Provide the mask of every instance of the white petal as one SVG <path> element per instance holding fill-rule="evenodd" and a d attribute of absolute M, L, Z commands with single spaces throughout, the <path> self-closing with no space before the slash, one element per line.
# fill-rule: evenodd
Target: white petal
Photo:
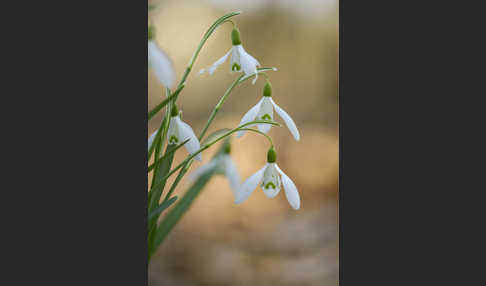
<path fill-rule="evenodd" d="M 214 64 L 207 68 L 207 70 L 211 76 L 217 68 L 226 61 L 231 51 L 230 49 L 224 56 L 217 60 Z M 200 73 L 204 73 L 205 71 L 203 68 L 200 72 Z"/>
<path fill-rule="evenodd" d="M 266 165 L 251 176 L 241 185 L 237 193 L 236 192 L 235 204 L 239 204 L 243 202 L 248 199 L 248 198 L 251 194 L 256 188 L 261 181 L 263 177 L 264 172 L 268 164 L 266 164 Z"/>
<path fill-rule="evenodd" d="M 246 113 L 241 120 L 239 126 L 249 122 L 254 121 L 260 109 L 260 107 L 263 101 L 263 97 L 261 100 Z M 245 131 L 238 131 L 237 134 L 237 138 L 239 138 L 244 135 Z M 252 127 L 250 126 L 246 126 L 246 128 Z"/>
<path fill-rule="evenodd" d="M 285 194 L 288 201 L 292 208 L 296 209 L 297 211 L 300 207 L 300 197 L 297 188 L 292 180 L 279 168 L 277 164 L 275 164 L 277 171 L 281 174 L 282 178 L 282 182 L 284 189 Z"/>
<path fill-rule="evenodd" d="M 175 119 L 178 125 L 179 129 L 179 134 L 181 138 L 181 143 L 188 139 L 190 139 L 184 146 L 190 154 L 193 154 L 200 149 L 200 144 L 191 127 L 187 124 L 182 121 L 179 117 L 172 118 Z M 195 159 L 201 161 L 202 157 L 201 153 L 197 154 L 199 155 L 196 155 Z"/>
<path fill-rule="evenodd" d="M 196 179 L 210 169 L 214 167 L 217 162 L 218 161 L 212 160 L 211 161 L 204 165 L 198 168 L 189 175 L 189 180 L 192 181 Z"/>
<path fill-rule="evenodd" d="M 148 43 L 148 60 L 151 66 L 154 71 L 157 78 L 163 85 L 169 88 L 173 88 L 176 78 L 174 66 L 172 62 L 165 52 L 161 50 L 158 46 L 154 41 L 150 40 Z"/>
<path fill-rule="evenodd" d="M 274 102 L 272 98 L 270 98 L 270 100 L 276 111 L 282 119 L 283 119 L 294 138 L 298 141 L 300 140 L 300 135 L 298 130 L 294 122 L 290 116 Z"/>
<path fill-rule="evenodd" d="M 236 194 L 240 186 L 241 182 L 240 176 L 238 172 L 237 168 L 233 161 L 229 155 L 224 155 L 225 173 L 225 174 L 229 181 L 232 189 L 233 193 Z"/>
<path fill-rule="evenodd" d="M 158 130 L 154 131 L 148 139 L 148 149 L 149 151 L 151 147 L 155 138 L 155 134 L 156 135 Z"/>
<path fill-rule="evenodd" d="M 238 47 L 237 45 L 239 55 L 241 68 L 244 72 L 244 73 L 248 75 L 251 74 L 255 74 L 255 77 L 251 84 L 255 83 L 258 77 L 257 68 L 260 65 L 258 61 L 250 55 L 244 50 L 243 46 L 239 45 Z"/>

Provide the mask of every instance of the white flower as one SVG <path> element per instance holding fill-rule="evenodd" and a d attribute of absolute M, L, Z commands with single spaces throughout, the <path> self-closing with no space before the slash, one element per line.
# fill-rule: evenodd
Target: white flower
<path fill-rule="evenodd" d="M 300 208 L 300 199 L 298 191 L 292 180 L 280 169 L 276 163 L 272 162 L 268 162 L 265 166 L 247 179 L 241 186 L 236 195 L 235 203 L 239 204 L 245 201 L 257 187 L 260 184 L 266 196 L 270 198 L 274 197 L 279 193 L 283 184 L 283 186 L 286 197 L 291 207 L 297 210 Z"/>
<path fill-rule="evenodd" d="M 160 48 L 154 40 L 148 40 L 148 60 L 150 65 L 154 71 L 157 78 L 162 84 L 168 88 L 173 88 L 176 79 L 175 70 L 172 62 L 165 52 L 162 50 Z"/>
<path fill-rule="evenodd" d="M 201 74 L 207 71 L 211 76 L 217 68 L 219 66 L 225 62 L 231 53 L 230 65 L 231 67 L 231 71 L 244 72 L 246 76 L 250 75 L 255 74 L 255 79 L 251 82 L 254 84 L 258 77 L 258 73 L 257 66 L 261 66 L 259 62 L 256 59 L 246 52 L 241 43 L 239 36 L 239 32 L 237 28 L 234 28 L 232 32 L 232 47 L 224 56 L 217 60 L 214 64 L 209 67 L 205 69 L 200 69 L 200 74 Z"/>
<path fill-rule="evenodd" d="M 213 168 L 217 168 L 217 172 L 224 175 L 228 178 L 232 191 L 235 196 L 240 186 L 241 179 L 235 164 L 231 158 L 230 154 L 224 153 L 218 155 L 212 160 L 208 163 L 202 166 L 197 169 L 190 175 L 190 179 L 193 180 Z"/>
<path fill-rule="evenodd" d="M 169 126 L 168 133 L 167 131 L 168 144 L 179 144 L 189 139 L 189 140 L 184 146 L 190 154 L 193 154 L 200 149 L 200 144 L 191 127 L 180 119 L 180 115 L 178 114 L 177 109 L 173 106 L 173 111 Z M 201 153 L 195 156 L 195 159 L 201 161 L 202 157 Z"/>
<path fill-rule="evenodd" d="M 252 121 L 257 120 L 273 120 L 273 110 L 275 107 L 275 110 L 284 121 L 295 140 L 300 141 L 300 135 L 298 130 L 294 122 L 290 116 L 281 108 L 274 102 L 271 96 L 271 85 L 267 82 L 264 88 L 264 94 L 263 98 L 244 115 L 240 122 L 239 126 Z M 257 124 L 258 129 L 262 132 L 267 133 L 271 129 L 272 125 L 270 124 Z M 237 131 L 237 139 L 244 135 L 245 131 Z"/>

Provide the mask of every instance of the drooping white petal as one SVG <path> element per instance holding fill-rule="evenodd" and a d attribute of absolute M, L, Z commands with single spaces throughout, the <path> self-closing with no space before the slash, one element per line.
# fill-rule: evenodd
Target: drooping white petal
<path fill-rule="evenodd" d="M 270 101 L 271 98 L 263 96 L 263 100 L 260 109 L 256 117 L 256 119 L 261 120 L 273 120 L 273 107 L 271 102 Z M 264 133 L 266 133 L 271 129 L 272 125 L 270 124 L 258 124 L 257 126 L 260 131 Z"/>
<path fill-rule="evenodd" d="M 151 66 L 154 71 L 157 78 L 163 85 L 169 88 L 173 88 L 176 78 L 174 66 L 171 60 L 163 50 L 159 48 L 156 42 L 152 40 L 148 40 L 148 60 Z"/>
<path fill-rule="evenodd" d="M 233 192 L 236 195 L 241 183 L 240 175 L 239 174 L 236 166 L 233 161 L 229 155 L 223 155 L 223 160 L 225 167 L 225 174 L 229 181 Z"/>
<path fill-rule="evenodd" d="M 263 97 L 261 100 L 246 113 L 241 120 L 239 126 L 249 122 L 254 121 L 259 111 L 261 105 L 263 101 Z M 236 137 L 239 138 L 244 135 L 245 131 L 238 131 Z M 252 127 L 250 126 L 246 126 L 246 128 Z"/>
<path fill-rule="evenodd" d="M 243 202 L 248 199 L 248 198 L 251 194 L 256 188 L 261 181 L 263 177 L 264 172 L 268 165 L 267 163 L 266 165 L 248 178 L 240 187 L 236 194 L 235 199 L 235 204 L 239 204 Z"/>
<path fill-rule="evenodd" d="M 205 164 L 198 168 L 189 175 L 189 180 L 192 181 L 196 179 L 203 174 L 214 167 L 218 162 L 215 160 L 211 160 L 211 161 L 206 164 Z"/>
<path fill-rule="evenodd" d="M 277 171 L 281 174 L 282 178 L 282 182 L 284 189 L 285 194 L 288 201 L 292 208 L 296 209 L 297 211 L 300 207 L 300 197 L 297 188 L 292 180 L 279 168 L 277 164 L 275 164 Z"/>
<path fill-rule="evenodd" d="M 194 133 L 194 132 L 190 126 L 181 120 L 180 120 L 179 116 L 173 118 L 173 120 L 175 119 L 178 125 L 180 137 L 180 141 L 183 142 L 188 139 L 190 139 L 184 146 L 190 154 L 193 154 L 200 149 L 200 145 L 199 141 Z M 202 156 L 200 152 L 199 154 L 195 156 L 195 159 L 201 161 L 203 157 Z"/>
<path fill-rule="evenodd" d="M 148 149 L 149 151 L 152 145 L 158 130 L 154 131 L 148 139 Z"/>
<path fill-rule="evenodd" d="M 218 67 L 226 61 L 231 51 L 230 49 L 224 56 L 219 59 L 212 65 L 205 70 L 206 69 L 201 69 L 200 72 L 200 74 L 205 73 L 203 72 L 208 71 L 211 76 L 217 68 Z"/>
<path fill-rule="evenodd" d="M 260 66 L 259 62 L 253 57 L 245 51 L 242 45 L 235 46 L 238 50 L 241 68 L 245 74 L 249 75 L 250 74 L 255 74 L 255 77 L 251 84 L 255 83 L 258 77 L 257 68 L 257 66 Z"/>
<path fill-rule="evenodd" d="M 297 142 L 298 141 L 300 140 L 300 135 L 298 130 L 294 122 L 290 116 L 273 101 L 274 100 L 270 98 L 270 100 L 276 111 L 286 124 L 289 130 Z"/>
<path fill-rule="evenodd" d="M 272 198 L 276 196 L 279 192 L 281 188 L 281 181 L 280 176 L 277 171 L 275 167 L 276 163 L 269 163 L 268 166 L 265 171 L 264 174 L 262 181 L 262 188 L 264 192 L 264 193 L 267 197 Z"/>

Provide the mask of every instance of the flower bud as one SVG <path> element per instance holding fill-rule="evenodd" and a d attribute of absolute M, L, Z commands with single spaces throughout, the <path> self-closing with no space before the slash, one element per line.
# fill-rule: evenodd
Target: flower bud
<path fill-rule="evenodd" d="M 272 95 L 272 87 L 269 81 L 266 81 L 265 85 L 264 86 L 263 92 L 263 96 L 267 97 L 271 97 Z"/>
<path fill-rule="evenodd" d="M 272 163 L 276 162 L 276 152 L 273 147 L 271 147 L 268 152 L 267 155 L 267 161 L 268 163 Z"/>
<path fill-rule="evenodd" d="M 148 40 L 153 40 L 155 36 L 155 29 L 151 24 L 148 28 Z"/>
<path fill-rule="evenodd" d="M 232 33 L 231 34 L 232 44 L 233 46 L 240 45 L 241 43 L 240 37 L 240 33 L 238 29 L 239 28 L 233 27 Z"/>
<path fill-rule="evenodd" d="M 171 117 L 173 117 L 177 116 L 179 112 L 177 107 L 175 103 L 172 105 L 171 113 Z"/>

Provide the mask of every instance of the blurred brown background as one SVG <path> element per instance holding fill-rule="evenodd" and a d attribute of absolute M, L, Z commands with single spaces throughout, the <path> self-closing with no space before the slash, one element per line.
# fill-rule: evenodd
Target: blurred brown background
<path fill-rule="evenodd" d="M 301 134 L 301 140 L 296 142 L 286 127 L 273 127 L 269 134 L 274 140 L 278 156 L 277 163 L 297 185 L 301 198 L 301 210 L 295 211 L 290 207 L 283 192 L 273 199 L 268 199 L 259 187 L 242 205 L 235 205 L 227 180 L 223 176 L 214 177 L 155 255 L 149 266 L 149 285 L 338 285 L 338 52 L 338 0 L 247 0 L 175 1 L 148 1 L 159 6 L 148 15 L 156 27 L 156 41 L 172 57 L 179 81 L 185 68 L 206 29 L 218 18 L 228 12 L 240 10 L 242 14 L 232 18 L 239 26 L 243 47 L 264 66 L 278 67 L 277 72 L 267 72 L 272 83 L 274 100 L 292 116 Z M 209 66 L 231 48 L 231 24 L 225 24 L 217 30 L 202 49 L 178 101 L 184 120 L 192 126 L 196 134 L 200 133 L 210 113 L 226 89 L 238 75 L 230 73 L 228 61 L 211 76 L 198 74 L 199 69 Z M 220 128 L 235 128 L 242 117 L 261 97 L 264 80 L 262 76 L 254 86 L 249 80 L 234 90 L 218 114 L 208 134 Z M 243 138 L 232 140 L 232 156 L 238 166 L 243 181 L 266 163 L 267 141 L 257 134 L 247 134 Z M 149 70 L 149 109 L 165 98 L 164 88 Z M 218 146 L 203 153 L 203 163 L 195 162 L 189 172 L 208 161 Z M 159 126 L 161 118 L 160 114 L 149 122 L 150 134 Z M 183 160 L 187 153 L 182 149 L 176 154 L 175 164 Z M 180 195 L 187 189 L 189 183 L 185 180 L 175 192 Z M 283 120 L 275 114 L 275 120 L 283 124 Z"/>

